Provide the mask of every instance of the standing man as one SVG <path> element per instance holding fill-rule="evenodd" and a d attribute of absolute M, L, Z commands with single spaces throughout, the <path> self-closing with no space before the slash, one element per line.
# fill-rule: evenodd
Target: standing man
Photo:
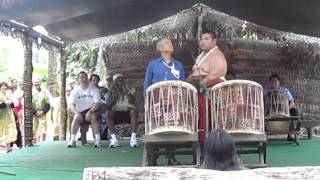
<path fill-rule="evenodd" d="M 33 122 L 33 126 L 34 142 L 36 143 L 46 139 L 47 135 L 47 131 L 48 121 L 46 115 L 49 112 L 50 108 L 50 98 L 48 94 L 48 90 L 44 88 L 41 88 L 41 83 L 40 79 L 36 79 L 33 83 L 34 89 L 33 87 L 32 94 L 32 102 Z"/>
<path fill-rule="evenodd" d="M 146 74 L 145 72 L 144 87 L 144 92 L 147 92 L 146 91 L 149 86 L 158 82 L 169 80 L 185 80 L 185 75 L 184 68 L 183 64 L 179 61 L 171 57 L 174 50 L 171 40 L 166 38 L 164 38 L 159 41 L 158 41 L 156 45 L 156 49 L 160 52 L 161 56 L 151 61 L 147 67 Z M 179 163 L 173 155 L 167 156 L 168 160 L 168 165 L 170 165 L 179 164 Z M 172 149 L 167 149 L 168 151 L 172 151 Z"/>
<path fill-rule="evenodd" d="M 170 39 L 164 38 L 157 42 L 156 47 L 157 51 L 161 52 L 161 56 L 153 60 L 148 64 L 144 80 L 144 92 L 145 92 L 147 88 L 151 85 L 161 81 L 170 80 L 185 80 L 184 66 L 181 62 L 172 58 L 172 54 L 174 50 L 172 43 Z"/>
<path fill-rule="evenodd" d="M 71 92 L 70 99 L 70 110 L 75 114 L 71 129 L 71 139 L 67 146 L 68 147 L 76 147 L 76 135 L 79 129 L 80 124 L 84 123 L 85 121 L 91 123 L 91 124 L 95 138 L 94 147 L 101 147 L 99 128 L 98 116 L 97 111 L 100 105 L 101 97 L 98 89 L 90 84 L 88 77 L 86 72 L 81 71 L 78 75 L 78 79 L 81 85 L 77 87 Z"/>
<path fill-rule="evenodd" d="M 200 87 L 200 91 L 207 88 L 219 83 L 225 81 L 225 77 L 227 70 L 227 63 L 224 55 L 219 49 L 217 45 L 217 41 L 216 34 L 213 32 L 207 31 L 203 31 L 200 38 L 199 46 L 202 52 L 197 58 L 195 63 L 192 69 L 192 73 L 187 77 L 187 81 L 191 82 L 196 85 Z M 205 97 L 199 94 L 198 98 L 199 108 L 199 119 L 198 123 L 199 133 L 199 141 L 202 146 L 204 144 L 204 140 L 205 114 L 206 114 L 205 107 Z"/>

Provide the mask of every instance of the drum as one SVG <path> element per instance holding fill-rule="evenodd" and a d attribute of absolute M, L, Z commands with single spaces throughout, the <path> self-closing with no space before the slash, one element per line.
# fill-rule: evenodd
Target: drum
<path fill-rule="evenodd" d="M 288 98 L 285 92 L 284 92 L 280 90 L 270 90 L 266 96 L 265 94 L 264 100 L 265 116 L 266 118 L 281 117 L 290 117 L 289 104 Z"/>
<path fill-rule="evenodd" d="M 212 129 L 217 129 L 219 128 L 224 129 L 230 133 L 260 134 L 264 134 L 264 118 L 263 95 L 263 90 L 261 85 L 255 82 L 247 80 L 232 80 L 220 83 L 212 87 L 209 92 L 211 100 L 210 102 L 211 106 L 211 121 L 210 121 Z"/>
<path fill-rule="evenodd" d="M 265 118 L 269 118 L 271 119 L 273 118 L 290 117 L 290 111 L 288 98 L 285 92 L 284 92 L 280 90 L 271 90 L 265 95 L 264 99 L 265 117 Z M 268 130 L 277 131 L 288 130 L 290 123 L 289 121 L 269 121 L 271 122 L 266 122 L 266 129 Z"/>
<path fill-rule="evenodd" d="M 146 90 L 145 111 L 145 134 L 148 135 L 158 134 L 183 133 L 188 133 L 192 134 L 197 133 L 198 117 L 198 101 L 197 90 L 191 84 L 181 81 L 176 81 L 173 80 L 169 81 L 163 81 L 152 85 Z"/>

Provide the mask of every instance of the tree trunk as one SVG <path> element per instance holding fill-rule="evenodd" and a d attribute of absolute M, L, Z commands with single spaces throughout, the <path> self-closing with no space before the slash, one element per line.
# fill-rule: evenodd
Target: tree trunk
<path fill-rule="evenodd" d="M 55 97 L 56 95 L 57 78 L 57 60 L 55 54 L 55 52 L 51 50 L 49 53 L 49 64 L 48 68 L 49 72 L 48 79 L 48 89 L 51 94 Z"/>
<path fill-rule="evenodd" d="M 32 74 L 33 70 L 32 57 L 32 38 L 27 36 L 26 39 L 24 46 L 24 55 L 25 59 L 24 68 L 23 82 L 24 100 L 24 145 L 26 146 L 30 146 L 34 144 L 32 142 L 33 138 L 33 124 L 32 103 Z"/>
<path fill-rule="evenodd" d="M 59 136 L 59 140 L 66 140 L 66 131 L 67 113 L 67 107 L 65 91 L 66 85 L 66 57 L 64 48 L 61 48 L 61 58 L 60 69 L 61 83 L 60 104 L 61 102 L 60 127 Z"/>

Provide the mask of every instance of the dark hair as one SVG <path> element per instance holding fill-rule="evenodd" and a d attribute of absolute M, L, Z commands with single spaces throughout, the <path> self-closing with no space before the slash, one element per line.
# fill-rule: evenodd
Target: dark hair
<path fill-rule="evenodd" d="M 99 80 L 97 81 L 100 81 L 100 76 L 96 74 L 91 74 L 91 75 L 89 79 L 91 82 L 94 76 L 95 77 Z"/>
<path fill-rule="evenodd" d="M 270 81 L 272 78 L 275 78 L 279 80 L 280 81 L 281 81 L 279 76 L 276 74 L 272 74 L 269 78 Z"/>
<path fill-rule="evenodd" d="M 77 78 L 79 78 L 80 74 L 84 74 L 87 75 L 87 73 L 83 71 L 81 71 L 77 74 Z"/>
<path fill-rule="evenodd" d="M 237 161 L 236 149 L 234 141 L 232 139 L 231 135 L 224 130 L 222 129 L 217 129 L 215 130 L 210 132 L 205 142 L 204 156 L 204 160 L 203 167 L 207 169 L 222 170 L 239 170 L 241 166 Z"/>
<path fill-rule="evenodd" d="M 5 82 L 1 82 L 0 84 L 0 88 L 3 86 L 7 86 L 5 87 L 9 88 L 9 85 Z"/>
<path fill-rule="evenodd" d="M 201 36 L 203 34 L 210 34 L 210 35 L 212 39 L 216 39 L 216 37 L 217 37 L 215 32 L 213 31 L 208 30 L 204 30 L 201 32 Z"/>

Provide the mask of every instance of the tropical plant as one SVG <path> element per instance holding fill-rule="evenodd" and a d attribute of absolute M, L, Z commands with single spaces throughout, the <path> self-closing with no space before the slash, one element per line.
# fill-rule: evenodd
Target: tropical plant
<path fill-rule="evenodd" d="M 67 76 L 68 76 L 74 79 L 80 71 L 85 71 L 89 73 L 93 73 L 96 71 L 99 47 L 91 47 L 83 45 L 81 46 L 71 45 L 67 47 L 66 46 L 66 50 L 67 70 Z"/>

